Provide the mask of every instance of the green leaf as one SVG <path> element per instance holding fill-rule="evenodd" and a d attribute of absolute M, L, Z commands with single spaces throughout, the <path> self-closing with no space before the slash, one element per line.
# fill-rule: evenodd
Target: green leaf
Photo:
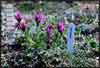
<path fill-rule="evenodd" d="M 90 41 L 90 45 L 92 48 L 96 48 L 97 45 L 96 42 L 92 41 L 91 43 Z"/>
<path fill-rule="evenodd" d="M 24 32 L 25 37 L 30 46 L 32 46 L 36 43 L 31 39 L 33 38 L 29 35 L 29 31 L 28 30 Z"/>

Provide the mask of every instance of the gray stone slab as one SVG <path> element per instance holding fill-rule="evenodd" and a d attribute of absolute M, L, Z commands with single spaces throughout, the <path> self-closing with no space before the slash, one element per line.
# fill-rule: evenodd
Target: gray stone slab
<path fill-rule="evenodd" d="M 13 4 L 7 4 L 5 8 L 13 8 Z"/>
<path fill-rule="evenodd" d="M 4 9 L 4 12 L 9 13 L 14 12 L 14 9 L 12 8 L 8 9 Z"/>
<path fill-rule="evenodd" d="M 12 16 L 14 16 L 14 12 L 10 13 L 6 13 L 6 15 L 7 17 Z"/>

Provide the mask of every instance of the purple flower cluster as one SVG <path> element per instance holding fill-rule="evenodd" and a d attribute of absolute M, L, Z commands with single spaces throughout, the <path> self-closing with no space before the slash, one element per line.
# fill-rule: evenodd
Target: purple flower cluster
<path fill-rule="evenodd" d="M 18 22 L 20 22 L 22 18 L 22 15 L 20 11 L 18 9 L 15 14 L 15 17 Z"/>
<path fill-rule="evenodd" d="M 52 32 L 53 28 L 51 24 L 50 23 L 47 27 L 46 31 L 48 31 L 46 32 L 50 34 Z"/>
<path fill-rule="evenodd" d="M 15 17 L 18 22 L 18 24 L 16 26 L 18 29 L 25 30 L 26 26 L 27 26 L 26 22 L 22 17 L 22 15 L 20 11 L 18 10 L 17 9 L 15 16 Z M 38 27 L 39 23 L 44 23 L 46 21 L 46 17 L 42 11 L 37 11 L 39 12 L 36 12 L 35 16 L 35 20 L 37 24 Z M 60 21 L 57 25 L 58 32 L 63 33 L 64 31 L 64 22 L 62 21 Z M 46 29 L 47 33 L 50 34 L 52 32 L 53 28 L 54 27 L 50 24 L 49 24 Z M 24 21 L 23 22 L 23 20 L 24 20 Z"/>
<path fill-rule="evenodd" d="M 27 25 L 25 20 L 23 19 L 22 18 L 21 22 L 16 24 L 16 26 L 17 28 L 22 30 L 23 31 L 26 29 Z"/>
<path fill-rule="evenodd" d="M 35 16 L 35 22 L 36 20 L 37 24 L 42 23 L 44 23 L 46 19 L 46 17 L 42 11 L 38 11 Z"/>
<path fill-rule="evenodd" d="M 64 22 L 59 22 L 57 25 L 58 30 L 60 33 L 64 32 Z"/>

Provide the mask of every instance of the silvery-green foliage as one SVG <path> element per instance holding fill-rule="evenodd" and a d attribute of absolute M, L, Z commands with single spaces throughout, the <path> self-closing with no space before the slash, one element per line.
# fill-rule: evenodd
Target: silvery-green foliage
<path fill-rule="evenodd" d="M 59 47 L 55 47 L 57 48 L 54 48 L 46 50 L 41 50 L 39 54 L 41 55 L 43 60 L 47 65 L 48 68 L 49 65 L 61 67 L 61 65 L 65 66 L 67 65 L 63 65 L 65 64 L 63 63 L 67 61 L 67 55 L 69 54 L 66 53 L 66 49 L 62 49 Z"/>
<path fill-rule="evenodd" d="M 82 50 L 84 49 L 78 48 L 80 47 L 79 45 L 77 49 L 76 47 L 76 51 L 72 56 L 71 54 L 68 60 L 69 60 L 69 65 L 67 66 L 74 67 L 95 67 L 95 57 L 94 53 L 90 51 L 90 52 L 86 49 Z"/>

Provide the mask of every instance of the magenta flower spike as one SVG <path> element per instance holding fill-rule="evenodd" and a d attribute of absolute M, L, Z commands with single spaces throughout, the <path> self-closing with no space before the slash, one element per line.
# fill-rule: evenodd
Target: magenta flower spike
<path fill-rule="evenodd" d="M 39 24 L 40 23 L 44 23 L 46 19 L 46 17 L 42 11 L 38 11 L 35 16 L 35 20 L 37 23 L 38 26 Z"/>
<path fill-rule="evenodd" d="M 52 41 L 51 42 L 52 38 L 52 34 L 53 26 L 50 24 L 49 24 L 46 29 L 47 33 L 47 38 L 48 36 L 47 43 L 47 49 L 49 49 L 51 45 Z"/>
<path fill-rule="evenodd" d="M 53 29 L 53 28 L 51 24 L 48 25 L 46 30 L 49 35 L 52 31 Z"/>
<path fill-rule="evenodd" d="M 20 11 L 18 9 L 15 14 L 15 17 L 18 22 L 20 22 L 22 18 L 22 15 Z"/>
<path fill-rule="evenodd" d="M 17 23 L 16 28 L 17 28 L 23 31 L 26 29 L 27 25 L 25 20 L 23 18 L 20 23 Z"/>
<path fill-rule="evenodd" d="M 58 30 L 60 33 L 64 32 L 64 22 L 59 22 L 57 25 Z"/>

